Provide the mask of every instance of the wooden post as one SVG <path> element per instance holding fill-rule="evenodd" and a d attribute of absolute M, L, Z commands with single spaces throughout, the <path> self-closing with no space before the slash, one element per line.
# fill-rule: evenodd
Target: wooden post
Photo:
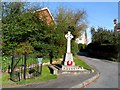
<path fill-rule="evenodd" d="M 40 64 L 40 75 L 42 75 L 42 64 Z"/>
<path fill-rule="evenodd" d="M 26 81 L 26 52 L 24 55 L 24 78 Z"/>
<path fill-rule="evenodd" d="M 40 70 L 40 76 L 42 73 L 42 59 L 44 59 L 40 56 L 41 57 L 38 57 L 39 66 Z"/>
<path fill-rule="evenodd" d="M 10 78 L 12 77 L 13 70 L 14 58 L 14 51 L 12 49 L 12 58 L 11 67 Z"/>

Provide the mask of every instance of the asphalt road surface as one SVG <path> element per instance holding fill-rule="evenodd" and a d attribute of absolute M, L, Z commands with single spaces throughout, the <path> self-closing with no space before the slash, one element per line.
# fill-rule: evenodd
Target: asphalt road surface
<path fill-rule="evenodd" d="M 105 60 L 92 58 L 84 56 L 80 56 L 84 61 L 90 65 L 95 66 L 98 71 L 100 72 L 100 76 L 98 80 L 96 82 L 92 83 L 85 88 L 118 88 L 118 63 L 114 62 L 112 62 Z"/>
<path fill-rule="evenodd" d="M 82 74 L 78 75 L 80 74 L 72 75 L 61 75 L 56 79 L 52 80 L 39 83 L 35 84 L 31 84 L 19 87 L 17 88 L 70 88 L 81 83 L 82 82 L 90 78 L 95 75 L 97 74 L 95 73 L 91 73 L 90 75 L 86 74 Z"/>

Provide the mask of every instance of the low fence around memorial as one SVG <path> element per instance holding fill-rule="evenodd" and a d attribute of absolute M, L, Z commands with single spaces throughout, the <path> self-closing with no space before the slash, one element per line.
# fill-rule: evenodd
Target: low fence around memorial
<path fill-rule="evenodd" d="M 33 78 L 39 76 L 41 74 L 42 62 L 41 65 L 39 61 L 38 63 L 38 58 L 33 55 L 29 55 L 31 54 L 27 55 L 13 55 L 8 57 L 4 56 L 2 58 L 2 72 L 8 72 L 10 75 L 10 79 L 13 81 L 20 81 L 22 79 Z"/>

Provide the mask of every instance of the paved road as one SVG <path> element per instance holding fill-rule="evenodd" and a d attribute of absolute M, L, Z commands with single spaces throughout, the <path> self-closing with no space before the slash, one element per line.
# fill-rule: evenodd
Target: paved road
<path fill-rule="evenodd" d="M 80 56 L 84 61 L 90 65 L 95 66 L 98 71 L 100 72 L 100 76 L 98 80 L 94 83 L 91 84 L 86 87 L 87 88 L 118 88 L 118 63 L 114 62 L 110 62 L 106 60 L 102 60 L 93 58 L 91 58 L 84 56 Z"/>
<path fill-rule="evenodd" d="M 79 74 L 73 75 L 62 75 L 57 78 L 58 79 L 43 82 L 36 84 L 31 84 L 24 86 L 18 88 L 69 88 L 79 84 L 87 79 L 88 79 L 96 74 L 97 73 L 93 73 L 89 75 L 88 74 L 78 75 Z"/>

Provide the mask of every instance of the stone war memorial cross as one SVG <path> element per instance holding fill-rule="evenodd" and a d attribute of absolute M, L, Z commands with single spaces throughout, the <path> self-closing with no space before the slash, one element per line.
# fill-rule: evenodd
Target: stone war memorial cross
<path fill-rule="evenodd" d="M 73 37 L 73 36 L 69 30 L 68 32 L 65 36 L 65 37 L 67 40 L 67 50 L 65 58 L 64 63 L 62 66 L 62 74 L 71 74 L 69 73 L 74 74 L 79 74 L 84 73 L 88 73 L 91 72 L 87 70 L 80 66 L 76 66 L 74 60 L 73 61 L 73 56 L 71 52 L 71 41 Z"/>
<path fill-rule="evenodd" d="M 74 62 L 73 60 L 73 56 L 71 52 L 71 40 L 73 37 L 73 36 L 69 30 L 68 32 L 65 36 L 65 37 L 67 40 L 67 51 L 64 64 L 65 65 L 71 66 L 76 64 Z"/>

